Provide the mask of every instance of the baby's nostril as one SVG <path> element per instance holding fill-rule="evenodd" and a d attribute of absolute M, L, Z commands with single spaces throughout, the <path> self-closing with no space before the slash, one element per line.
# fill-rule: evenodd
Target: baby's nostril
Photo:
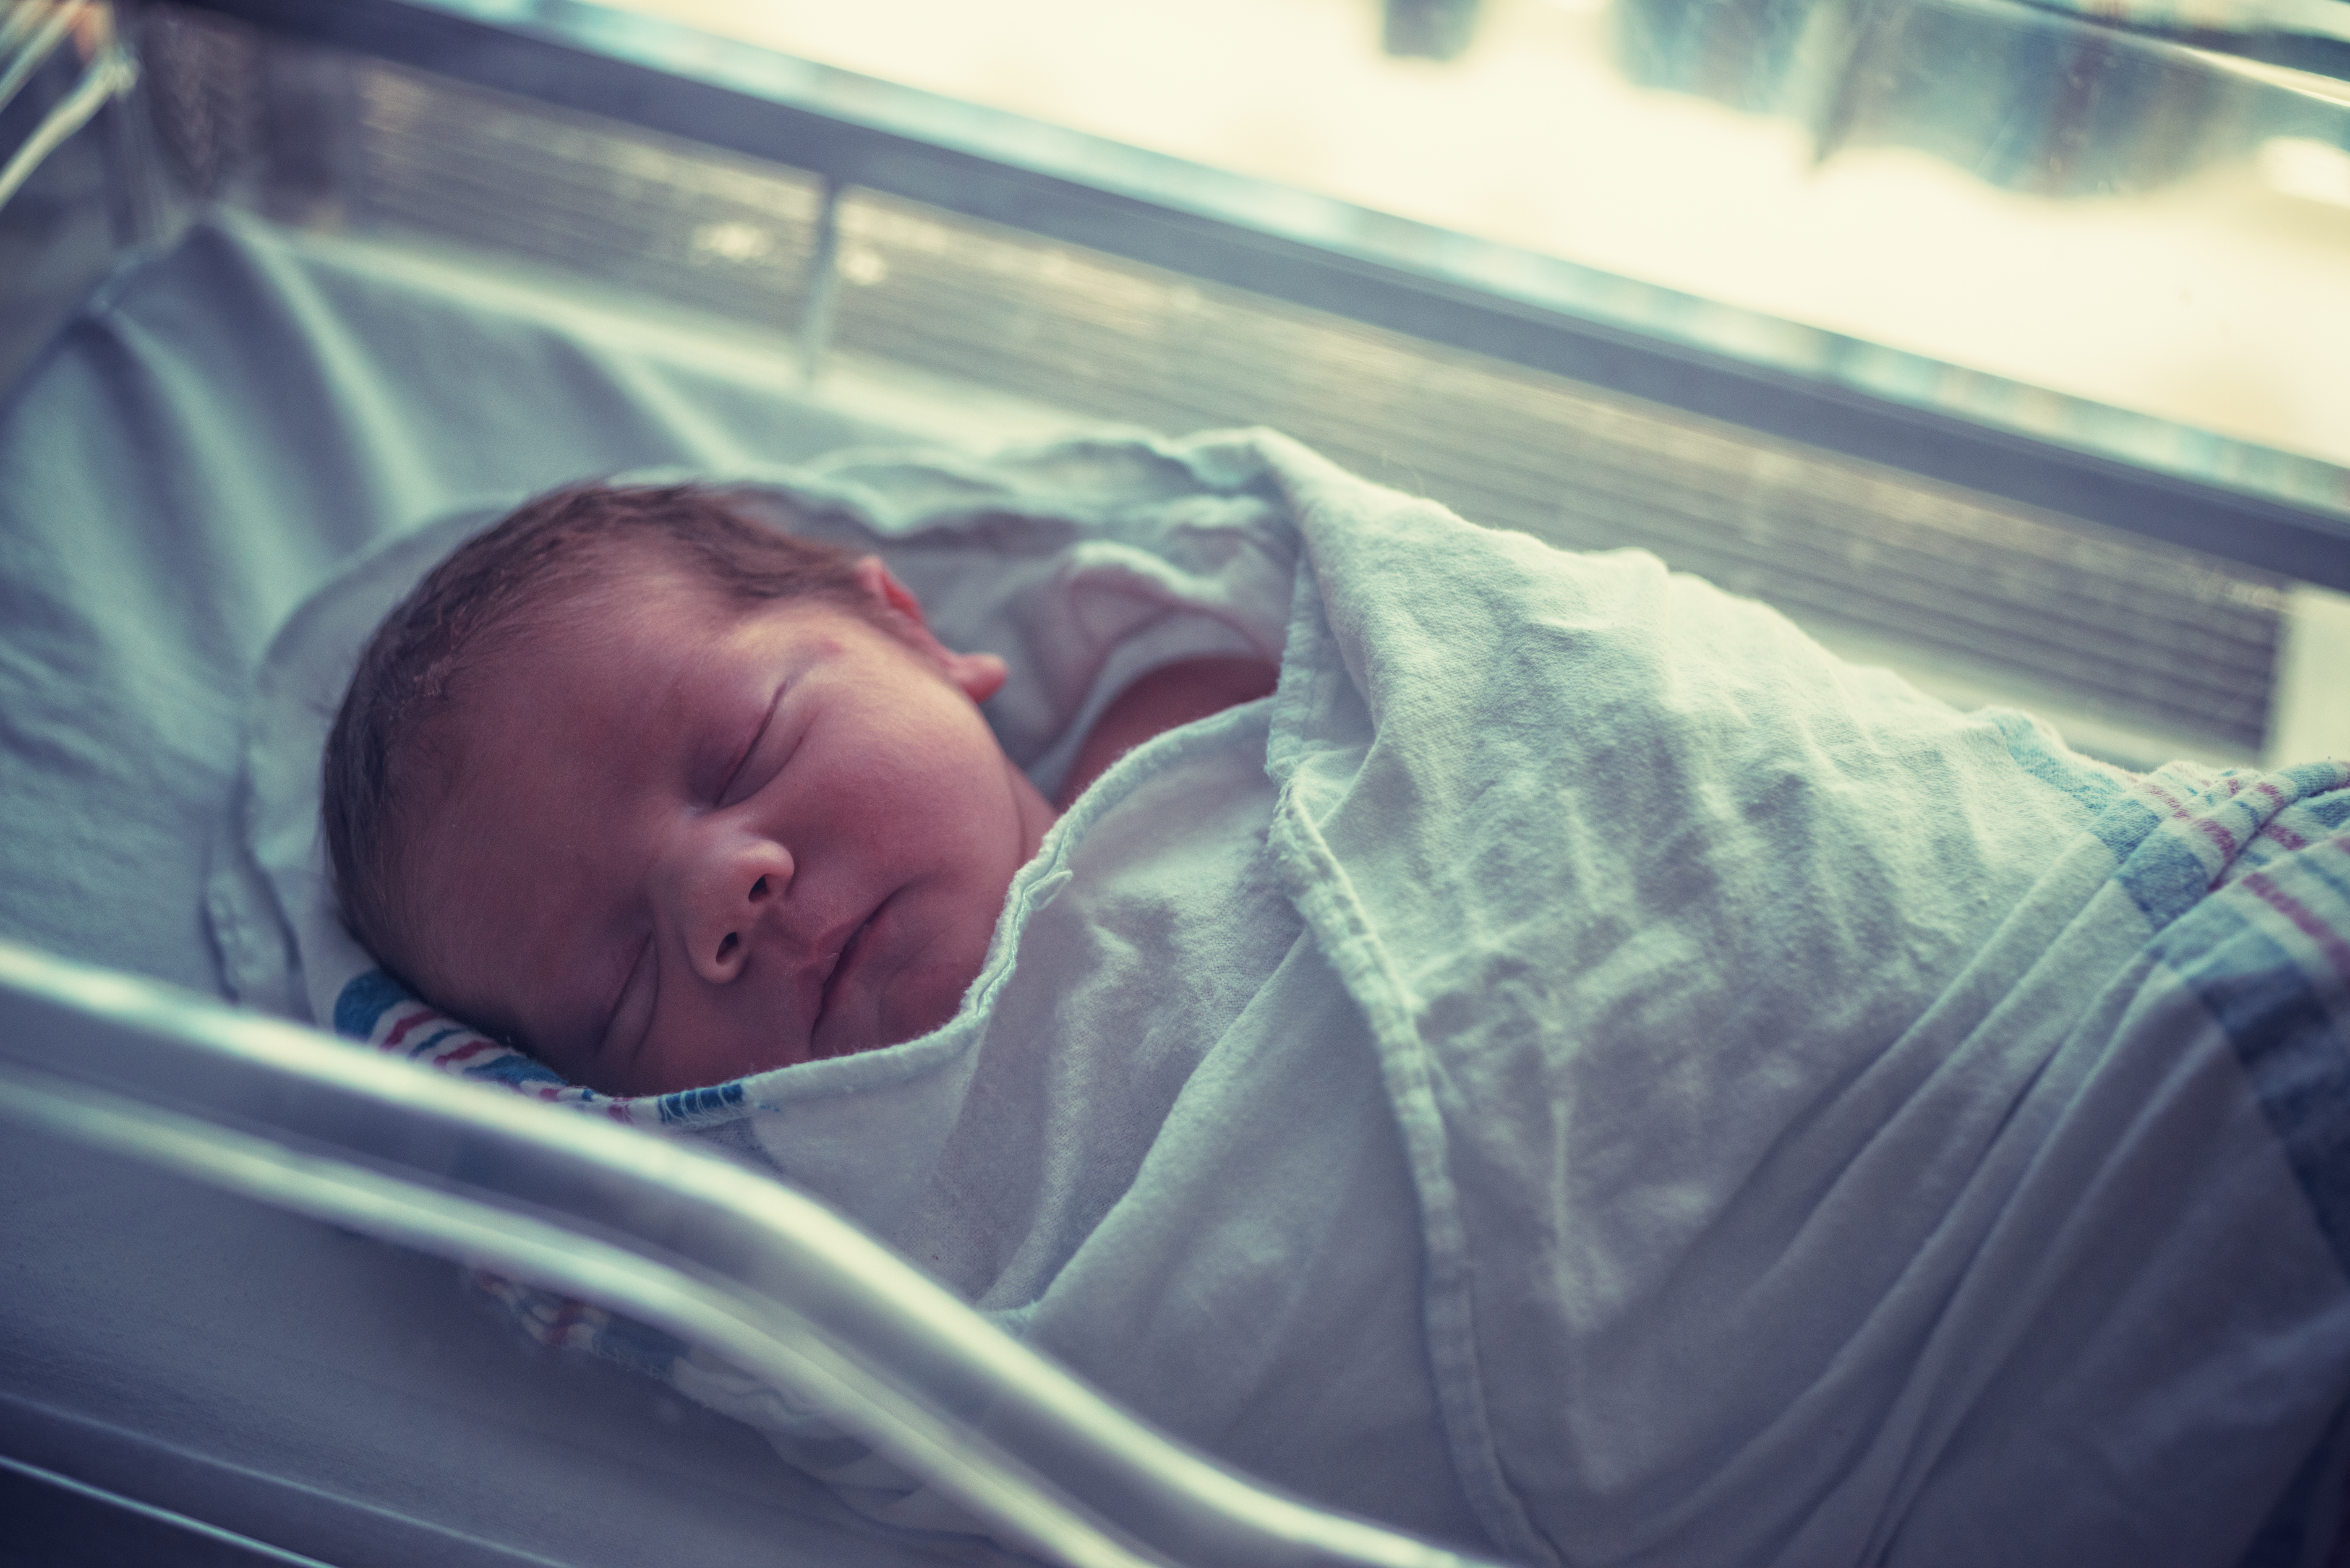
<path fill-rule="evenodd" d="M 718 947 L 716 954 L 716 961 L 721 963 L 725 962 L 739 945 L 738 933 L 729 932 L 723 938 Z"/>
<path fill-rule="evenodd" d="M 768 890 L 768 878 L 764 875 L 755 880 L 750 891 L 749 898 L 754 901 L 765 896 Z"/>

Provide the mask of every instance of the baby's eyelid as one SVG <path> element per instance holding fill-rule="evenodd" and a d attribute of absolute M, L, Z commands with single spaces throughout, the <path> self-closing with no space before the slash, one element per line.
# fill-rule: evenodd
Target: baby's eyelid
<path fill-rule="evenodd" d="M 713 801 L 721 806 L 731 803 L 737 784 L 772 724 L 786 688 L 779 685 L 757 724 L 733 759 L 712 796 Z"/>

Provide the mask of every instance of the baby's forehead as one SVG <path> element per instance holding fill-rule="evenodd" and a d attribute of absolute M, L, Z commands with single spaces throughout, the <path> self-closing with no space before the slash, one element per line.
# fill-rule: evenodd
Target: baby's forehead
<path fill-rule="evenodd" d="M 689 646 L 732 630 L 751 619 L 858 616 L 849 604 L 823 590 L 785 593 L 763 591 L 727 578 L 681 547 L 655 541 L 616 541 L 600 547 L 586 573 L 547 596 L 541 613 L 543 624 L 591 639 L 615 626 L 632 627 L 649 641 Z"/>
<path fill-rule="evenodd" d="M 764 597 L 740 593 L 656 557 L 627 572 L 610 572 L 518 619 L 452 689 L 450 737 L 464 753 L 485 750 L 512 756 L 515 747 L 499 743 L 504 729 L 546 737 L 575 735 L 577 727 L 554 724 L 556 715 L 617 732 L 651 732 L 672 706 L 703 684 L 708 672 L 739 665 L 750 633 L 767 649 L 803 640 L 797 632 L 831 646 L 843 626 L 870 627 L 869 618 L 824 595 Z M 780 629 L 787 635 L 780 646 L 769 635 Z"/>
<path fill-rule="evenodd" d="M 485 674 L 509 681 L 539 678 L 550 666 L 567 667 L 582 662 L 606 665 L 667 654 L 688 658 L 720 642 L 751 618 L 793 611 L 796 605 L 743 597 L 687 568 L 638 548 L 639 560 L 614 564 L 520 615 L 483 659 Z"/>

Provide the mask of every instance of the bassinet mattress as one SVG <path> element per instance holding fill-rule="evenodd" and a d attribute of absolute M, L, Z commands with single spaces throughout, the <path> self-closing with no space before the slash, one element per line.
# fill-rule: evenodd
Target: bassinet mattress
<path fill-rule="evenodd" d="M 0 929 L 36 948 L 219 992 L 223 980 L 200 913 L 206 849 L 234 780 L 244 685 L 274 627 L 349 555 L 484 493 L 509 493 L 646 463 L 733 468 L 909 432 L 801 395 L 789 362 L 463 268 L 223 219 L 198 224 L 173 251 L 130 264 L 78 313 L 0 411 Z M 449 1267 L 26 1137 L 0 1139 L 0 1450 L 336 1563 L 846 1563 L 997 1561 L 985 1544 L 898 1532 L 850 1514 L 743 1429 L 629 1376 L 519 1355 L 497 1315 L 464 1300 Z"/>

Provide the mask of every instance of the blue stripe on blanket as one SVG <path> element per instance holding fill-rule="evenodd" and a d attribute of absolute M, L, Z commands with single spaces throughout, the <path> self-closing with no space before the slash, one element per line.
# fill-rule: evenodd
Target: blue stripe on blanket
<path fill-rule="evenodd" d="M 411 1058 L 420 1058 L 454 1035 L 474 1033 L 459 1024 L 452 1023 L 426 1035 L 419 1044 L 408 1048 L 407 1054 Z"/>
<path fill-rule="evenodd" d="M 669 1377 L 674 1364 L 691 1351 L 687 1343 L 662 1330 L 629 1319 L 614 1316 L 598 1327 L 590 1348 L 594 1353 L 637 1372 L 661 1380 Z"/>
<path fill-rule="evenodd" d="M 2115 875 L 2156 931 L 2161 930 L 2202 901 L 2213 880 L 2208 864 L 2178 838 L 2157 832 L 2165 819 L 2138 799 L 2120 800 L 2091 824 L 2091 830 L 2121 862 Z"/>
<path fill-rule="evenodd" d="M 2350 883 L 2331 846 L 2314 846 L 2279 857 L 2263 868 L 2206 898 L 2158 930 L 2151 948 L 2222 1028 L 2338 1266 L 2350 1277 L 2350 986 L 2326 946 L 2350 934 Z M 2298 1568 L 2320 1559 L 2335 1562 L 2342 1542 L 2334 1493 L 2342 1484 L 2346 1410 L 2338 1415 L 2276 1501 L 2237 1568 Z M 2331 828 L 2350 818 L 2350 792 L 2341 789 L 2339 770 L 2288 770 L 2302 815 Z M 2181 879 L 2166 865 L 2130 891 L 2151 919 Z M 2272 915 L 2253 913 L 2263 907 L 2282 919 L 2282 939 L 2262 928 Z M 2126 881 L 2143 850 L 2116 872 Z M 2177 841 L 2160 835 L 2147 847 Z"/>
<path fill-rule="evenodd" d="M 543 1083 L 567 1087 L 567 1082 L 561 1075 L 532 1058 L 512 1052 L 503 1052 L 464 1070 L 464 1076 L 492 1080 L 514 1085 Z"/>
<path fill-rule="evenodd" d="M 741 1082 L 731 1082 L 713 1086 L 663 1095 L 658 1101 L 659 1118 L 663 1125 L 687 1124 L 730 1112 L 743 1101 L 743 1092 Z"/>
<path fill-rule="evenodd" d="M 2270 776 L 2292 780 L 2303 810 L 2309 812 L 2329 827 L 2339 826 L 2345 820 L 2350 820 L 2350 795 L 2345 795 L 2343 764 L 2330 760 L 2300 763 L 2276 769 Z"/>
<path fill-rule="evenodd" d="M 2157 832 L 2165 817 L 2144 800 L 2130 793 L 2126 779 L 2111 769 L 2063 749 L 2061 742 L 2038 722 L 2020 712 L 1991 709 L 1985 714 L 1997 725 L 2013 760 L 2035 777 L 2060 789 L 2094 814 L 2087 828 L 2116 859 L 2116 877 L 2157 931 L 2163 929 L 2202 898 L 2211 882 L 2209 869 L 2188 845 Z"/>
<path fill-rule="evenodd" d="M 342 989 L 335 1002 L 333 1024 L 337 1033 L 362 1041 L 369 1039 L 383 1012 L 407 1000 L 407 992 L 380 969 L 370 969 L 351 979 Z"/>
<path fill-rule="evenodd" d="M 2338 935 L 2350 940 L 2350 879 L 2342 875 L 2350 863 L 2340 857 L 2323 857 L 2303 852 L 2291 859 L 2289 876 L 2299 882 L 2306 903 L 2309 898 L 2326 899 L 2329 894 L 2337 912 L 2344 918 L 2334 927 Z M 2277 880 L 2282 873 L 2273 868 L 2270 874 L 2272 881 Z M 2340 803 L 2350 809 L 2350 797 Z"/>
<path fill-rule="evenodd" d="M 2227 1034 L 2250 1079 L 2253 1092 L 2345 1276 L 2350 1276 L 2350 1056 L 2323 993 L 2293 955 L 2244 916 L 2233 898 L 2220 896 L 2172 925 L 2155 943 L 2155 951 L 2199 999 Z"/>
<path fill-rule="evenodd" d="M 1985 713 L 1998 727 L 2012 756 L 2029 774 L 2062 790 L 2095 815 L 2087 826 L 2117 861 L 2116 877 L 2157 931 L 2163 929 L 2202 898 L 2211 882 L 2209 869 L 2188 845 L 2157 832 L 2165 818 L 2144 800 L 2127 793 L 2128 784 L 2112 770 L 2066 751 L 2053 733 L 2026 714 L 1992 709 Z"/>
<path fill-rule="evenodd" d="M 2098 813 L 2113 804 L 2127 786 L 2112 770 L 2066 751 L 2055 735 L 2033 717 L 2014 710 L 1985 709 L 1981 715 L 1996 726 L 2012 759 L 2026 772 L 2068 794 L 2078 805 Z"/>

